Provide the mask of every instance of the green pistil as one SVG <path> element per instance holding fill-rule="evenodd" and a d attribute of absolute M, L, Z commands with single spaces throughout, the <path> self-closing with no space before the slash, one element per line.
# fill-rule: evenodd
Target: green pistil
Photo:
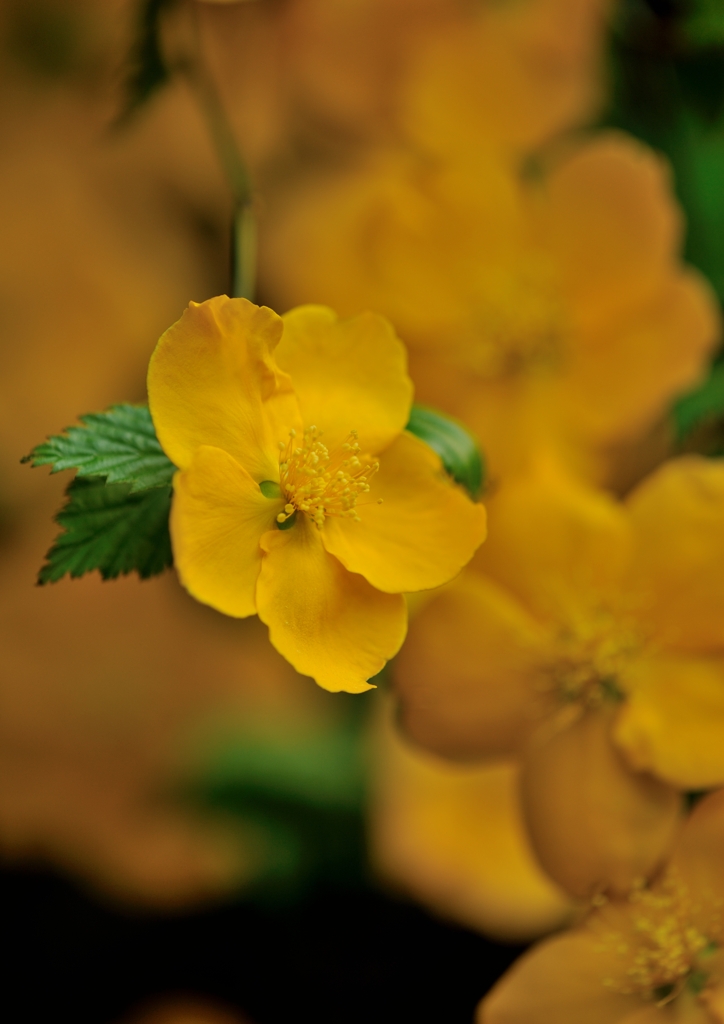
<path fill-rule="evenodd" d="M 277 482 L 270 480 L 264 480 L 259 485 L 261 491 L 264 496 L 269 499 L 277 499 L 281 498 L 282 494 L 280 486 Z"/>

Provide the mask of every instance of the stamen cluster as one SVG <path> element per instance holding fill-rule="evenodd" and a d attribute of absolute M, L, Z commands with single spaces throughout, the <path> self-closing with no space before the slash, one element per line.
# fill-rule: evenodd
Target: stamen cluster
<path fill-rule="evenodd" d="M 486 303 L 480 315 L 476 343 L 467 349 L 465 355 L 466 361 L 478 376 L 488 379 L 508 378 L 536 370 L 552 370 L 559 366 L 563 358 L 567 337 L 564 315 L 543 272 L 539 270 L 500 284 L 495 298 Z"/>
<path fill-rule="evenodd" d="M 379 468 L 379 462 L 361 452 L 356 431 L 351 431 L 339 449 L 331 453 L 320 439 L 321 433 L 315 425 L 305 428 L 301 445 L 296 444 L 296 431 L 292 430 L 287 444 L 280 442 L 280 486 L 287 501 L 283 512 L 276 517 L 281 525 L 298 511 L 305 513 L 320 529 L 329 515 L 360 520 L 356 508 L 359 496 L 369 492 L 371 479 Z"/>
<path fill-rule="evenodd" d="M 654 890 L 640 887 L 630 894 L 632 932 L 628 935 L 609 935 L 625 964 L 623 975 L 616 979 L 605 979 L 604 985 L 625 994 L 637 994 L 662 1004 L 674 998 L 690 980 L 695 990 L 707 982 L 701 968 L 701 958 L 717 947 L 692 923 L 693 909 L 687 889 L 670 874 L 661 887 Z"/>
<path fill-rule="evenodd" d="M 624 694 L 619 685 L 619 679 L 626 664 L 641 646 L 641 639 L 629 625 L 607 610 L 601 609 L 569 625 L 560 637 L 564 650 L 549 671 L 556 697 L 565 703 L 576 702 L 590 708 L 600 707 L 604 702 L 623 699 Z"/>

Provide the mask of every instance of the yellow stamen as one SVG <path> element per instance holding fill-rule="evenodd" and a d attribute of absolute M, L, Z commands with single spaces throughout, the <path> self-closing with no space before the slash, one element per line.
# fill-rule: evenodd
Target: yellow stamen
<path fill-rule="evenodd" d="M 701 909 L 693 903 L 687 888 L 670 871 L 661 884 L 652 890 L 640 885 L 629 897 L 630 913 L 630 928 L 624 933 L 620 931 L 602 932 L 603 946 L 614 950 L 621 959 L 621 970 L 616 976 L 602 979 L 605 987 L 624 994 L 636 994 L 661 1006 L 673 1000 L 687 987 L 697 994 L 705 986 L 707 979 L 707 959 L 717 945 L 693 923 L 695 913 Z M 712 907 L 712 931 L 718 931 L 715 908 Z"/>
<path fill-rule="evenodd" d="M 508 275 L 505 280 L 497 280 L 486 298 L 481 297 L 476 319 L 476 330 L 470 344 L 465 345 L 458 357 L 467 369 L 486 379 L 508 378 L 530 373 L 547 373 L 559 367 L 565 357 L 568 340 L 567 320 L 558 295 L 558 288 L 553 269 L 533 259 L 527 265 L 519 267 L 516 275 Z"/>
<path fill-rule="evenodd" d="M 604 703 L 623 699 L 625 694 L 620 684 L 620 679 L 627 664 L 642 645 L 642 639 L 625 620 L 603 608 L 571 619 L 559 636 L 559 655 L 550 666 L 548 687 L 561 702 L 577 703 L 587 707 L 599 707 Z"/>
<path fill-rule="evenodd" d="M 278 523 L 284 522 L 296 511 L 304 512 L 320 529 L 328 516 L 359 519 L 356 509 L 359 497 L 370 490 L 370 481 L 379 468 L 379 463 L 361 452 L 356 431 L 352 431 L 337 451 L 331 453 L 320 439 L 321 433 L 315 425 L 305 428 L 301 447 L 293 444 L 294 432 L 290 432 L 290 438 L 286 445 L 280 445 L 280 486 L 287 500 L 284 511 L 277 516 Z"/>

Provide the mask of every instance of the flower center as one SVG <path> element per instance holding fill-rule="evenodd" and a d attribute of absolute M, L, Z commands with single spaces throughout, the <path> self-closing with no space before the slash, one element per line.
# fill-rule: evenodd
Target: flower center
<path fill-rule="evenodd" d="M 566 345 L 565 317 L 547 275 L 538 267 L 526 273 L 520 273 L 517 279 L 510 278 L 497 282 L 495 290 L 478 311 L 475 327 L 475 344 L 467 345 L 461 354 L 469 369 L 485 379 L 511 378 L 525 373 L 551 371 L 561 364 Z"/>
<path fill-rule="evenodd" d="M 321 433 L 315 425 L 304 429 L 301 445 L 296 442 L 296 431 L 292 430 L 287 444 L 280 442 L 280 487 L 286 499 L 285 510 L 276 517 L 280 528 L 298 512 L 304 512 L 320 529 L 329 515 L 360 520 L 356 508 L 359 496 L 369 492 L 371 479 L 379 468 L 379 463 L 370 456 L 361 452 L 356 431 L 351 431 L 342 445 L 331 453 L 320 439 Z"/>
<path fill-rule="evenodd" d="M 625 667 L 642 645 L 641 638 L 632 627 L 604 608 L 568 623 L 559 636 L 559 654 L 551 668 L 552 688 L 562 703 L 577 703 L 589 708 L 598 708 L 605 702 L 622 700 L 626 694 L 620 682 Z"/>
<path fill-rule="evenodd" d="M 510 378 L 538 368 L 543 369 L 554 366 L 560 352 L 560 338 L 555 325 L 544 321 L 527 323 L 517 316 L 509 320 L 499 316 L 490 316 L 485 326 L 485 331 L 470 358 L 477 375 L 486 378 Z"/>
<path fill-rule="evenodd" d="M 603 936 L 605 945 L 612 946 L 622 959 L 622 970 L 617 977 L 604 979 L 605 987 L 626 994 L 637 994 L 647 1000 L 663 1005 L 677 998 L 685 989 L 697 997 L 709 983 L 708 960 L 719 947 L 693 923 L 694 906 L 686 888 L 670 873 L 656 889 L 638 888 L 629 896 L 630 928 L 625 933 L 612 931 Z"/>

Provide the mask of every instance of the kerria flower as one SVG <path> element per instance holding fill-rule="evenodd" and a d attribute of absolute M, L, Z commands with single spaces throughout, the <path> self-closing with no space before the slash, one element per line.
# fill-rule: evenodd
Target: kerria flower
<path fill-rule="evenodd" d="M 582 926 L 538 945 L 513 965 L 478 1007 L 477 1024 L 722 1024 L 724 1018 L 724 794 L 721 790 L 702 799 L 687 821 L 668 864 L 651 886 L 637 888 L 626 899 L 606 901 L 603 897 Z"/>
<path fill-rule="evenodd" d="M 161 446 L 177 467 L 170 524 L 175 564 L 184 587 L 198 600 L 234 617 L 256 614 L 268 625 L 272 643 L 295 667 L 327 689 L 361 692 L 401 646 L 406 632 L 406 608 L 401 593 L 434 587 L 456 575 L 485 537 L 485 513 L 445 473 L 439 459 L 428 446 L 404 430 L 413 401 L 404 348 L 385 319 L 369 313 L 344 322 L 325 307 L 302 307 L 281 318 L 268 308 L 223 296 L 189 306 L 181 319 L 162 336 L 151 359 L 148 378 L 149 403 Z"/>
<path fill-rule="evenodd" d="M 511 762 L 465 765 L 455 764 L 416 748 L 397 732 L 387 706 L 376 722 L 372 736 L 371 789 L 368 817 L 371 864 L 385 880 L 450 919 L 506 941 L 528 941 L 561 927 L 572 917 L 573 902 L 546 877 L 536 861 L 525 832 L 517 792 L 517 765 Z"/>
<path fill-rule="evenodd" d="M 564 452 L 570 463 L 595 480 L 606 480 L 613 451 L 638 439 L 665 411 L 671 398 L 699 380 L 720 330 L 718 307 L 704 278 L 680 262 L 682 224 L 665 164 L 646 147 L 620 133 L 607 132 L 567 149 L 524 175 L 477 151 L 448 163 L 395 155 L 303 198 L 269 233 L 266 252 L 273 298 L 283 304 L 312 299 L 328 302 L 347 315 L 369 305 L 388 316 L 407 345 L 417 398 L 459 418 L 477 434 L 494 477 L 524 468 L 535 450 L 545 446 Z"/>
<path fill-rule="evenodd" d="M 692 455 L 669 462 L 643 482 L 623 504 L 574 481 L 552 463 L 543 463 L 528 477 L 504 484 L 489 504 L 490 540 L 467 572 L 423 607 L 412 623 L 408 642 L 395 667 L 405 729 L 425 747 L 454 758 L 519 757 L 522 763 L 521 793 L 526 822 L 538 857 L 551 876 L 573 894 L 584 896 L 608 888 L 622 892 L 655 869 L 677 829 L 680 791 L 724 785 L 724 464 Z"/>

